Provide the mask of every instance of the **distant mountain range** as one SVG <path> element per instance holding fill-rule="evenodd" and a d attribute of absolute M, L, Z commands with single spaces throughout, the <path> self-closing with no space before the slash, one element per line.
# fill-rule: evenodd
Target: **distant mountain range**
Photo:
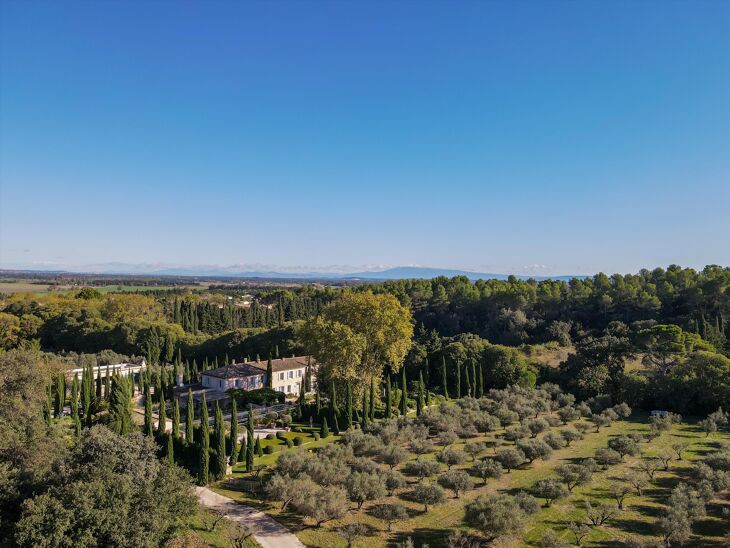
<path fill-rule="evenodd" d="M 101 265 L 91 265 L 81 268 L 53 269 L 54 272 L 118 275 L 173 276 L 186 276 L 200 278 L 249 278 L 303 280 L 357 280 L 378 281 L 404 279 L 430 279 L 442 276 L 447 277 L 464 276 L 471 280 L 486 279 L 506 280 L 510 275 L 503 274 L 478 272 L 463 270 L 412 266 L 394 267 L 390 269 L 347 272 L 310 271 L 306 272 L 294 271 L 290 272 L 274 270 L 249 270 L 233 267 L 201 266 L 167 267 L 160 265 L 136 265 L 120 263 L 110 263 Z M 586 277 L 581 275 L 543 276 L 515 275 L 516 278 L 524 280 L 528 279 L 543 280 L 549 279 L 562 280 Z M 46 269 L 31 269 L 36 272 Z"/>

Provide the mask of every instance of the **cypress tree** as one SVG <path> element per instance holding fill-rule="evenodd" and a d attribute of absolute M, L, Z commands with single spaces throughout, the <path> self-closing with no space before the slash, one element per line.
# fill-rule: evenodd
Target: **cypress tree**
<path fill-rule="evenodd" d="M 121 435 L 126 435 L 132 428 L 132 415 L 131 402 L 128 389 L 123 379 L 119 377 L 113 377 L 111 387 L 109 409 L 110 426 L 112 430 Z"/>
<path fill-rule="evenodd" d="M 446 400 L 450 399 L 449 398 L 448 388 L 447 375 L 446 363 L 445 356 L 442 356 L 442 378 L 443 394 Z"/>
<path fill-rule="evenodd" d="M 174 451 L 173 436 L 171 433 L 167 433 L 166 438 L 167 436 L 167 444 L 166 457 L 169 464 L 174 464 Z"/>
<path fill-rule="evenodd" d="M 246 462 L 247 458 L 247 454 L 248 448 L 247 444 L 248 442 L 248 437 L 246 437 L 246 440 L 242 442 L 240 446 L 239 451 L 237 458 L 238 462 Z"/>
<path fill-rule="evenodd" d="M 158 427 L 157 425 L 158 434 L 161 435 L 166 431 L 166 422 L 167 418 L 166 413 L 166 404 L 164 394 L 161 394 L 160 397 L 159 409 L 158 418 Z"/>
<path fill-rule="evenodd" d="M 430 366 L 429 361 L 427 356 L 424 361 L 423 369 L 424 373 L 424 379 L 425 381 L 424 390 L 427 395 L 429 390 L 430 384 Z M 428 397 L 425 398 L 428 404 Z"/>
<path fill-rule="evenodd" d="M 111 384 L 109 366 L 107 365 L 105 374 L 104 385 L 104 393 L 103 397 L 108 401 L 110 400 L 110 396 Z"/>
<path fill-rule="evenodd" d="M 373 420 L 375 419 L 375 381 L 374 377 L 371 377 L 370 390 L 370 400 L 369 405 L 370 419 Z"/>
<path fill-rule="evenodd" d="M 392 397 L 391 380 L 389 372 L 386 376 L 386 394 L 385 392 L 386 404 L 385 415 L 386 419 L 390 419 L 392 415 Z"/>
<path fill-rule="evenodd" d="M 483 373 L 483 367 L 480 363 L 479 370 L 478 381 L 477 392 L 477 396 L 478 398 L 482 398 L 484 394 Z"/>
<path fill-rule="evenodd" d="M 238 452 L 238 430 L 237 409 L 237 405 L 236 400 L 234 397 L 232 400 L 230 433 L 231 443 L 230 460 L 232 466 L 237 462 Z"/>
<path fill-rule="evenodd" d="M 75 373 L 74 376 L 71 389 L 70 404 L 71 412 L 72 416 L 78 416 L 79 404 L 79 380 L 78 373 Z"/>
<path fill-rule="evenodd" d="M 80 437 L 82 428 L 80 418 L 78 414 L 74 414 L 74 427 L 75 435 L 76 437 Z"/>
<path fill-rule="evenodd" d="M 407 381 L 405 367 L 402 368 L 401 392 L 402 390 L 401 405 L 401 415 L 406 417 L 408 408 L 407 405 Z"/>
<path fill-rule="evenodd" d="M 56 417 L 61 417 L 65 403 L 65 395 L 66 390 L 65 385 L 65 378 L 62 373 L 57 375 L 55 385 L 54 412 Z"/>
<path fill-rule="evenodd" d="M 476 397 L 478 386 L 478 382 L 476 374 L 476 367 L 475 362 L 476 361 L 472 360 L 471 365 L 471 389 L 472 387 L 471 396 Z"/>
<path fill-rule="evenodd" d="M 180 422 L 181 418 L 180 413 L 179 398 L 174 398 L 173 414 L 172 435 L 175 440 L 179 439 L 180 435 Z"/>
<path fill-rule="evenodd" d="M 255 453 L 259 458 L 263 456 L 263 450 L 259 438 L 256 438 L 255 443 Z"/>
<path fill-rule="evenodd" d="M 226 454 L 226 448 L 225 427 L 221 410 L 217 401 L 216 404 L 216 431 L 217 451 L 216 474 L 216 479 L 223 479 L 226 474 L 227 459 Z"/>
<path fill-rule="evenodd" d="M 254 419 L 251 405 L 249 405 L 247 422 L 246 467 L 247 472 L 253 472 L 254 452 L 254 440 L 255 436 L 254 429 Z"/>
<path fill-rule="evenodd" d="M 353 428 L 353 405 L 351 384 L 349 381 L 347 384 L 346 413 L 347 417 L 347 429 L 350 430 Z"/>
<path fill-rule="evenodd" d="M 316 413 L 318 420 L 321 416 L 321 398 L 319 388 L 317 388 L 316 395 L 315 400 L 316 398 Z"/>
<path fill-rule="evenodd" d="M 100 366 L 97 370 L 96 383 L 96 401 L 100 401 L 102 398 L 102 383 L 101 372 L 101 368 Z"/>
<path fill-rule="evenodd" d="M 465 381 L 464 385 L 465 385 L 464 389 L 465 391 L 464 396 L 470 396 L 471 394 L 471 385 L 468 366 L 465 363 L 464 368 L 464 375 Z"/>
<path fill-rule="evenodd" d="M 200 443 L 199 448 L 199 468 L 198 481 L 199 485 L 207 485 L 209 478 L 209 460 L 208 445 Z"/>
<path fill-rule="evenodd" d="M 202 400 L 201 424 L 200 433 L 201 444 L 206 446 L 206 449 L 210 447 L 209 428 L 209 417 L 206 399 L 205 398 L 205 393 L 203 393 Z"/>
<path fill-rule="evenodd" d="M 456 397 L 459 398 L 462 396 L 461 389 L 461 365 L 457 360 L 456 365 Z"/>
<path fill-rule="evenodd" d="M 424 394 L 424 384 L 422 372 L 419 372 L 419 389 L 417 403 L 417 416 L 420 416 L 423 410 L 425 405 Z"/>
<path fill-rule="evenodd" d="M 273 384 L 273 366 L 271 356 L 269 356 L 267 364 L 266 375 L 266 387 L 270 389 L 272 388 Z"/>
<path fill-rule="evenodd" d="M 327 422 L 327 416 L 323 417 L 321 426 L 320 431 L 320 437 L 323 439 L 329 437 L 329 430 Z"/>
<path fill-rule="evenodd" d="M 147 387 L 145 391 L 145 434 L 151 436 L 153 432 L 152 404 L 152 400 L 149 387 Z"/>
<path fill-rule="evenodd" d="M 186 409 L 186 421 L 185 436 L 187 444 L 192 444 L 194 440 L 194 402 L 191 389 L 189 389 L 188 394 Z"/>
<path fill-rule="evenodd" d="M 361 425 L 363 430 L 367 429 L 368 425 L 368 415 L 369 415 L 367 395 L 364 391 L 362 401 L 362 423 Z"/>

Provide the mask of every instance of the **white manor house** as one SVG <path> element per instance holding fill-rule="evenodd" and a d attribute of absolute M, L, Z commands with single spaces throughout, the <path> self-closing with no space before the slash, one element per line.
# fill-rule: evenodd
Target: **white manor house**
<path fill-rule="evenodd" d="M 203 372 L 202 377 L 202 386 L 206 388 L 222 391 L 235 388 L 246 390 L 252 390 L 266 387 L 267 361 L 249 361 L 240 363 L 234 363 Z M 271 383 L 274 390 L 287 394 L 300 394 L 301 385 L 305 382 L 306 371 L 309 366 L 313 385 L 314 385 L 317 365 L 313 357 L 309 356 L 292 356 L 294 357 L 272 359 L 273 378 Z"/>

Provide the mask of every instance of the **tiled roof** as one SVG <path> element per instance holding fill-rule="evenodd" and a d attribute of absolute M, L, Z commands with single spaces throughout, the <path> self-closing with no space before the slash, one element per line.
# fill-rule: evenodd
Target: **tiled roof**
<path fill-rule="evenodd" d="M 229 379 L 256 376 L 261 375 L 262 372 L 258 369 L 248 364 L 243 363 L 241 364 L 232 364 L 202 372 L 204 373 L 201 374 L 223 379 Z"/>
<path fill-rule="evenodd" d="M 272 366 L 273 372 L 287 371 L 306 367 L 307 365 L 316 366 L 316 362 L 315 359 L 309 356 L 298 356 L 300 357 L 278 358 L 272 358 Z M 247 362 L 246 365 L 249 365 L 264 371 L 267 369 L 268 360 L 262 360 L 260 361 Z"/>

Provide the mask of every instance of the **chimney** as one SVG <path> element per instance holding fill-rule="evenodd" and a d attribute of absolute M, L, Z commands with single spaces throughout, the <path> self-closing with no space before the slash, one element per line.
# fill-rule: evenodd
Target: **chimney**
<path fill-rule="evenodd" d="M 183 385 L 183 374 L 182 372 L 178 372 L 176 381 L 176 385 L 179 387 L 182 387 Z"/>

